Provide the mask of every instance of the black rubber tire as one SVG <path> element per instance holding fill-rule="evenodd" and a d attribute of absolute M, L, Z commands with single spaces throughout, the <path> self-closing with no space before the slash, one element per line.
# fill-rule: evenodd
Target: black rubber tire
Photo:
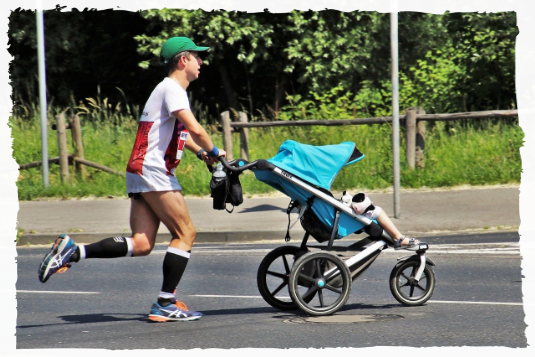
<path fill-rule="evenodd" d="M 422 305 L 430 299 L 435 289 L 436 279 L 433 268 L 430 264 L 426 264 L 422 276 L 417 283 L 413 278 L 417 271 L 420 264 L 420 260 L 405 260 L 405 261 L 398 263 L 393 269 L 390 276 L 390 290 L 396 300 L 401 303 L 408 306 L 418 306 Z"/>
<path fill-rule="evenodd" d="M 320 251 L 305 254 L 296 261 L 291 271 L 289 288 L 291 298 L 300 309 L 307 314 L 313 316 L 321 316 L 332 315 L 344 306 L 348 299 L 350 294 L 352 281 L 350 273 L 344 261 L 334 254 L 328 252 Z M 326 270 L 332 270 L 334 269 L 340 273 L 336 276 L 325 276 Z M 308 286 L 303 283 L 309 282 Z M 326 269 L 326 265 L 331 268 Z"/>
<path fill-rule="evenodd" d="M 273 307 L 282 310 L 292 310 L 297 309 L 296 305 L 287 294 L 289 289 L 285 289 L 288 285 L 290 273 L 295 260 L 295 256 L 300 252 L 300 248 L 295 246 L 281 246 L 268 253 L 261 263 L 257 273 L 257 283 L 259 292 L 267 303 Z M 268 284 L 268 274 L 275 282 L 276 288 L 272 286 L 273 280 Z M 280 284 L 276 281 L 280 278 Z M 280 296 L 281 293 L 287 296 Z"/>

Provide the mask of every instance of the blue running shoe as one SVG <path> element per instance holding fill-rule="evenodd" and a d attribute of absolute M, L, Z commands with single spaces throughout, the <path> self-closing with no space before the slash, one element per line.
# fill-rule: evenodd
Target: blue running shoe
<path fill-rule="evenodd" d="M 149 316 L 149 320 L 156 322 L 183 321 L 191 321 L 200 319 L 202 317 L 202 313 L 194 311 L 189 311 L 186 305 L 182 302 L 175 300 L 168 306 L 162 306 L 157 302 L 152 305 L 151 310 Z"/>
<path fill-rule="evenodd" d="M 41 263 L 38 272 L 39 280 L 44 284 L 50 277 L 50 276 L 57 272 L 62 273 L 66 271 L 70 267 L 69 260 L 72 255 L 76 250 L 76 246 L 73 240 L 68 235 L 62 234 L 55 240 L 49 253 L 46 254 Z"/>

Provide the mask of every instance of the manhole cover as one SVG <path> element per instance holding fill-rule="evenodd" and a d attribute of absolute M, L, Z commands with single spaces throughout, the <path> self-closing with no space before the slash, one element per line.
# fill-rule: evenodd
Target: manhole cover
<path fill-rule="evenodd" d="M 377 322 L 393 320 L 402 318 L 404 317 L 400 315 L 386 314 L 381 314 L 365 315 L 357 314 L 355 315 L 333 315 L 329 316 L 309 317 L 300 317 L 284 320 L 285 323 L 303 324 L 316 323 L 346 324 L 357 323 Z"/>

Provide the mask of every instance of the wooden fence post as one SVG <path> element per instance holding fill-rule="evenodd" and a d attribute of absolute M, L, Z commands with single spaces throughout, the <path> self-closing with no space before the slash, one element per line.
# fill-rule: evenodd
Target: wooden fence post
<path fill-rule="evenodd" d="M 224 111 L 226 112 L 221 113 L 221 122 L 223 133 L 223 142 L 224 150 L 226 151 L 227 155 L 227 161 L 231 161 L 233 160 L 232 151 L 232 129 L 230 124 L 231 122 L 230 115 L 229 111 Z"/>
<path fill-rule="evenodd" d="M 417 121 L 417 125 L 415 155 L 416 167 L 421 168 L 425 168 L 425 158 L 424 154 L 425 146 L 425 142 L 426 122 L 422 120 Z M 419 106 L 417 109 L 417 114 L 426 114 L 425 110 Z"/>
<path fill-rule="evenodd" d="M 405 117 L 406 133 L 406 161 L 409 168 L 413 169 L 415 166 L 416 137 L 416 112 L 415 108 L 409 108 Z"/>
<path fill-rule="evenodd" d="M 249 147 L 248 143 L 249 129 L 247 128 L 241 128 L 240 131 L 240 154 L 241 158 L 247 161 L 249 160 L 249 154 L 248 156 Z M 247 123 L 248 119 L 247 114 L 243 112 L 239 112 L 239 121 L 243 123 Z"/>
<path fill-rule="evenodd" d="M 57 125 L 56 129 L 57 131 L 58 147 L 59 154 L 60 176 L 61 182 L 69 182 L 69 164 L 68 159 L 67 140 L 66 136 L 65 113 L 63 112 L 56 116 L 57 121 Z"/>
<path fill-rule="evenodd" d="M 70 121 L 71 132 L 74 146 L 74 156 L 81 159 L 85 159 L 84 154 L 82 135 L 81 129 L 80 120 L 78 115 L 74 115 Z M 79 161 L 75 161 L 75 165 L 76 171 L 81 177 L 85 181 L 87 174 L 84 164 L 83 166 Z"/>

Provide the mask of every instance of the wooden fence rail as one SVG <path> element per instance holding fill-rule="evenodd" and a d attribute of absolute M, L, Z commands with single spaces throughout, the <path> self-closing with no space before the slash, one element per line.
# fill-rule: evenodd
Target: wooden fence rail
<path fill-rule="evenodd" d="M 444 121 L 464 119 L 501 118 L 512 118 L 518 116 L 518 110 L 504 110 L 439 114 L 426 114 L 422 108 L 408 108 L 406 114 L 399 117 L 401 123 L 405 123 L 406 133 L 406 160 L 409 167 L 424 167 L 425 163 L 424 157 L 425 143 L 425 121 Z M 232 121 L 229 112 L 221 112 L 221 122 L 224 148 L 227 153 L 227 159 L 232 161 L 232 132 L 240 132 L 240 157 L 249 161 L 249 146 L 248 129 L 253 128 L 291 126 L 311 126 L 315 125 L 330 126 L 384 124 L 392 122 L 392 117 L 367 118 L 355 119 L 315 120 L 278 121 L 262 122 L 249 122 L 246 114 L 238 111 L 238 121 Z M 86 177 L 85 165 L 113 174 L 123 175 L 124 173 L 94 162 L 85 159 L 82 140 L 81 128 L 79 117 L 75 115 L 66 122 L 64 113 L 60 113 L 56 118 L 58 123 L 52 128 L 57 130 L 59 157 L 48 159 L 48 163 L 60 164 L 60 177 L 63 182 L 69 181 L 69 165 L 75 165 L 76 171 L 82 178 Z M 71 129 L 72 138 L 74 150 L 74 154 L 68 154 L 66 129 Z M 41 160 L 31 163 L 19 165 L 19 170 L 42 166 Z"/>
<path fill-rule="evenodd" d="M 56 116 L 56 124 L 52 126 L 52 129 L 57 131 L 58 150 L 59 156 L 55 158 L 48 159 L 48 164 L 59 164 L 60 168 L 60 177 L 62 182 L 67 182 L 70 180 L 69 165 L 75 165 L 76 173 L 84 180 L 87 174 L 85 166 L 92 167 L 105 172 L 117 175 L 124 175 L 124 173 L 94 162 L 85 159 L 83 145 L 80 121 L 78 115 L 72 116 L 67 123 L 63 112 Z M 19 165 L 19 170 L 22 170 L 42 166 L 42 161 L 33 162 Z M 66 132 L 69 128 L 71 131 L 74 154 L 68 154 L 67 136 Z"/>
<path fill-rule="evenodd" d="M 400 122 L 405 124 L 406 132 L 406 160 L 409 167 L 424 167 L 425 133 L 425 121 L 444 121 L 464 119 L 505 118 L 512 118 L 518 116 L 518 110 L 503 110 L 455 113 L 445 114 L 426 114 L 422 108 L 408 108 L 406 114 L 399 117 Z M 232 151 L 232 132 L 239 132 L 240 136 L 241 158 L 248 160 L 248 136 L 243 133 L 250 128 L 262 128 L 292 126 L 311 126 L 315 125 L 332 126 L 382 124 L 391 123 L 394 117 L 362 118 L 358 119 L 310 120 L 281 121 L 259 122 L 248 122 L 246 113 L 239 112 L 239 121 L 232 122 L 228 111 L 221 114 L 221 123 L 223 135 L 223 145 L 229 160 L 233 160 Z"/>

